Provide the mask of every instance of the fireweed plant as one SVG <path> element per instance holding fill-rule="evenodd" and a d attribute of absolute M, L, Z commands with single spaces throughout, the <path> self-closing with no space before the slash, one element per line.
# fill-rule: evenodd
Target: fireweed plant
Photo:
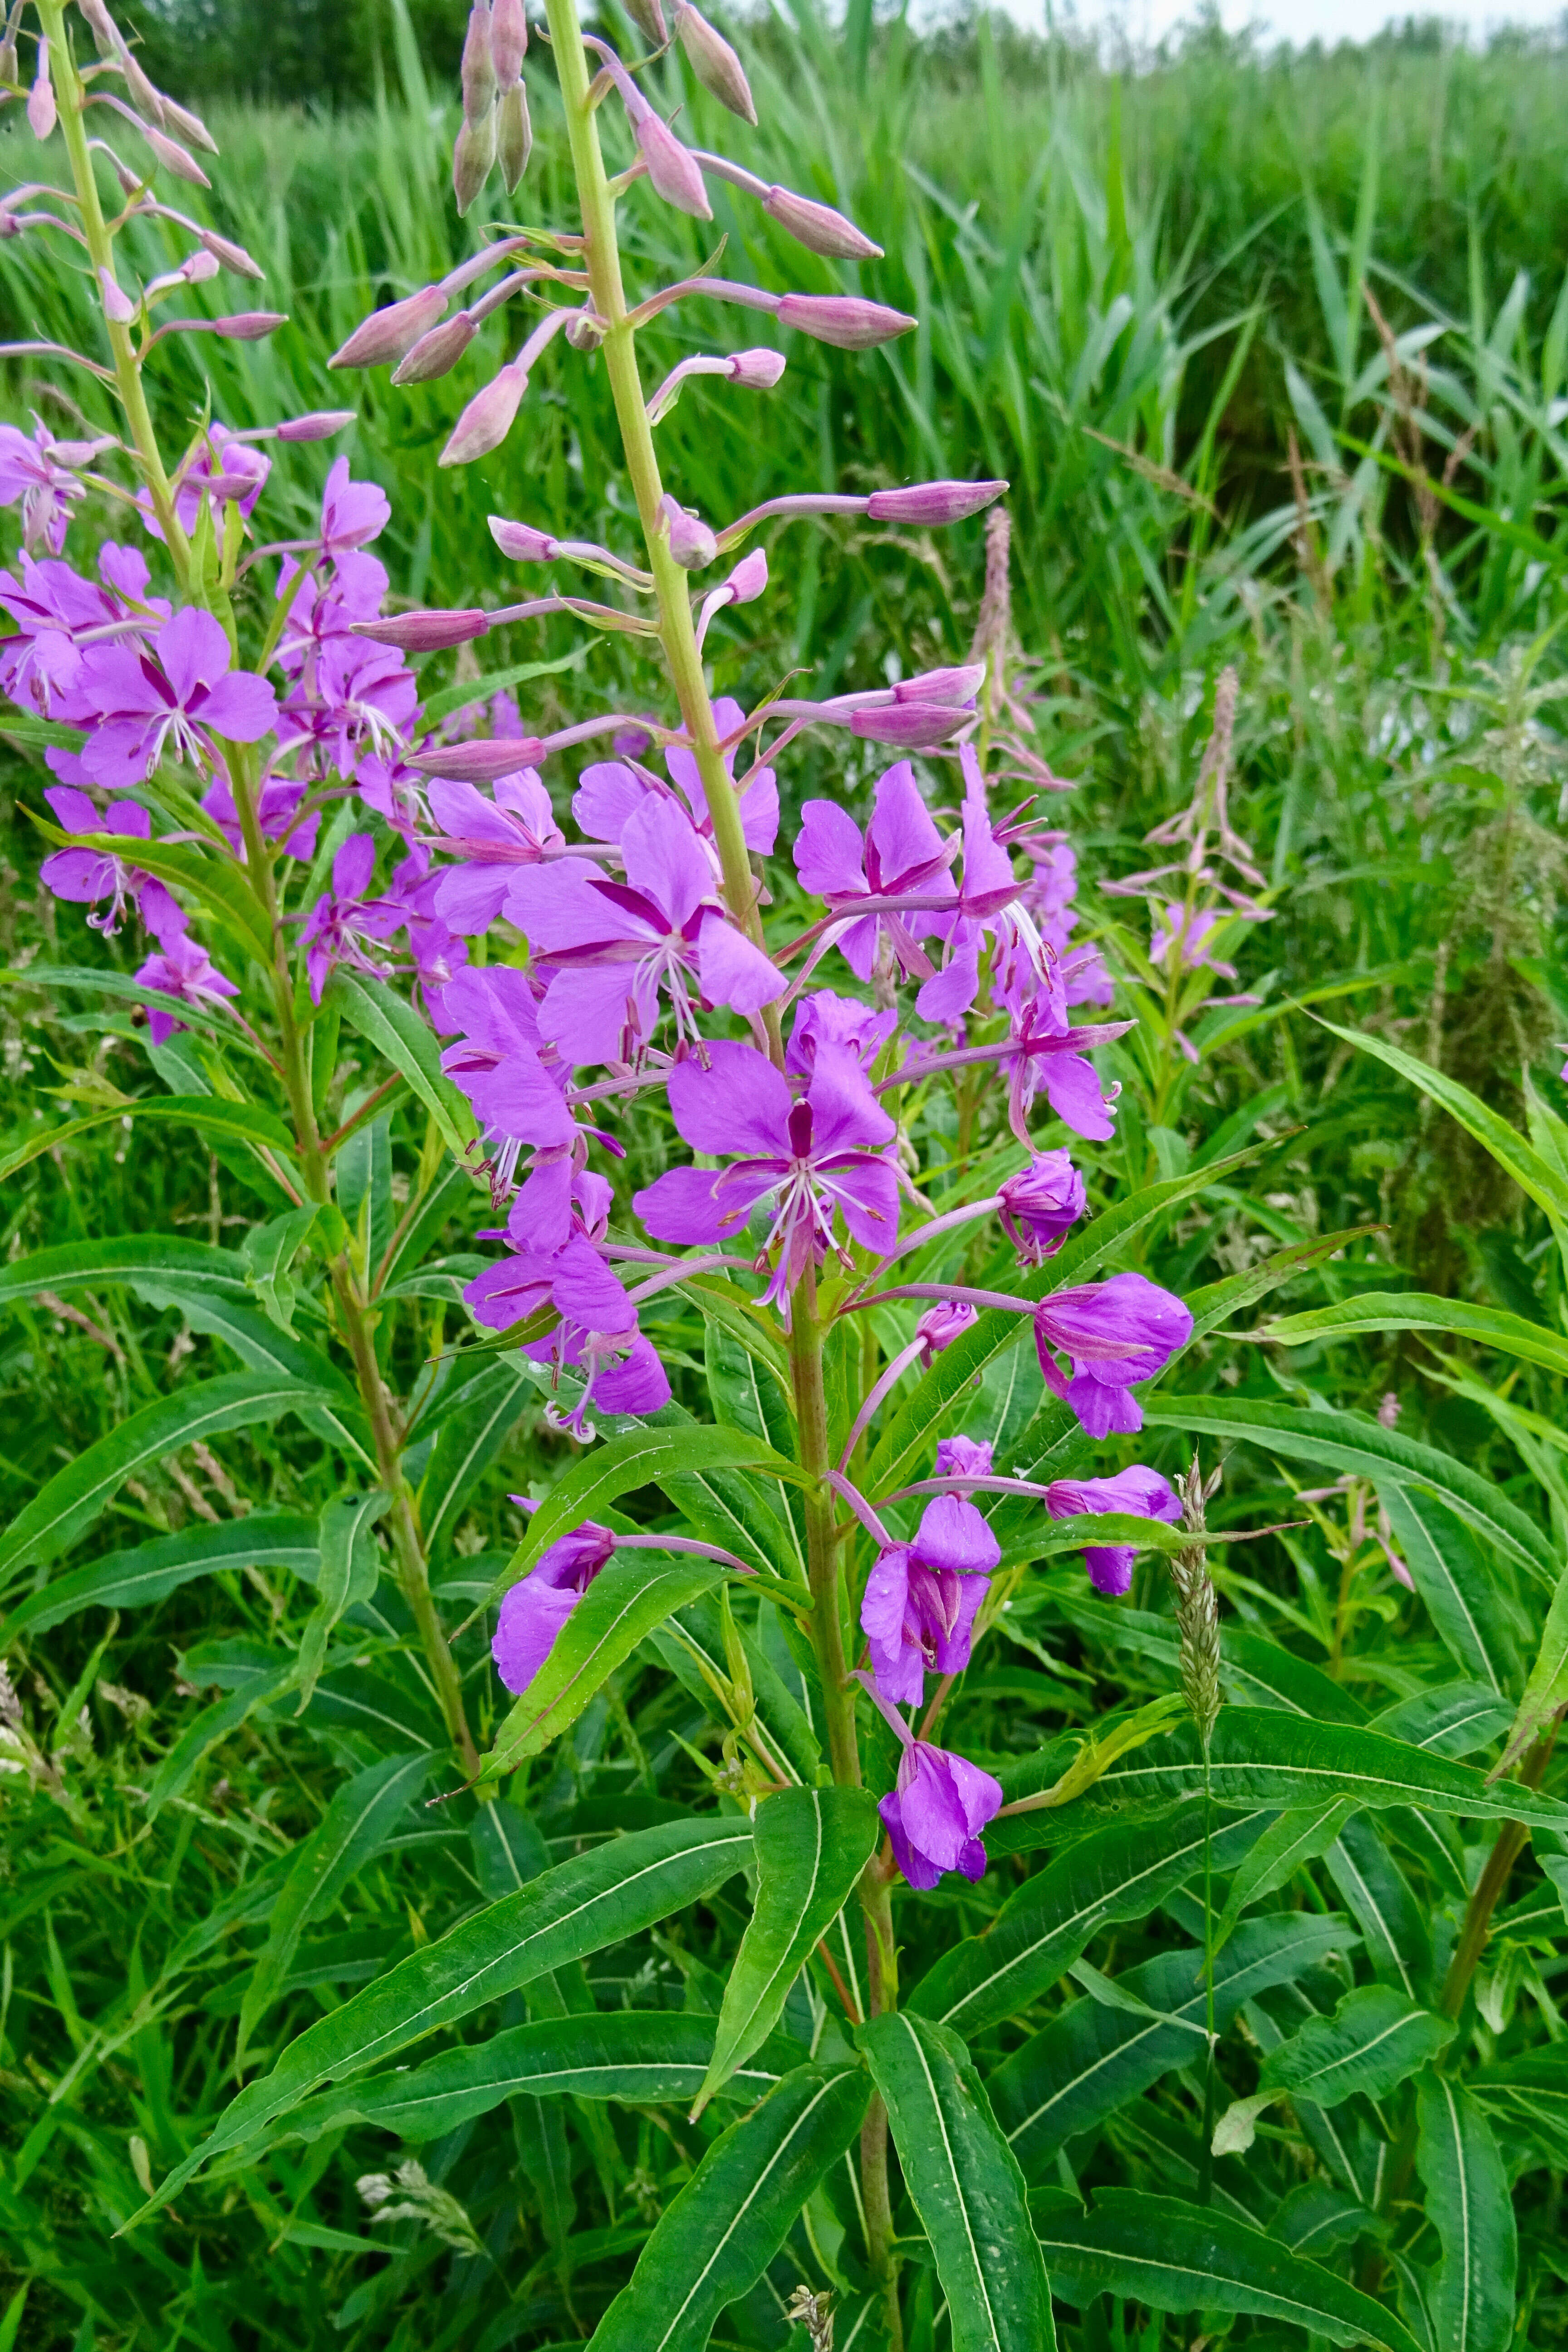
<path fill-rule="evenodd" d="M 1077 940 L 1076 872 L 1011 631 L 1005 511 L 997 480 L 785 497 L 704 519 L 665 486 L 657 430 L 697 375 L 750 403 L 779 383 L 773 347 L 673 356 L 667 314 L 764 312 L 808 339 L 869 352 L 914 322 L 859 294 L 772 293 L 709 272 L 628 292 L 616 239 L 622 204 L 709 216 L 721 180 L 817 256 L 874 258 L 877 247 L 836 210 L 686 143 L 647 95 L 650 67 L 677 40 L 690 72 L 743 123 L 756 120 L 737 54 L 688 1 L 637 0 L 649 54 L 626 57 L 549 0 L 547 37 L 569 137 L 579 216 L 496 235 L 447 277 L 374 312 L 335 356 L 404 384 L 458 368 L 485 318 L 508 302 L 538 317 L 467 403 L 439 462 L 472 465 L 527 425 L 530 373 L 557 336 L 607 373 L 642 546 L 635 553 L 552 537 L 511 515 L 489 529 L 521 593 L 456 611 L 388 611 L 388 575 L 371 550 L 389 520 L 345 457 L 324 470 L 318 528 L 264 537 L 270 443 L 330 443 L 353 411 L 159 438 L 145 371 L 170 335 L 263 338 L 276 314 L 176 315 L 183 289 L 256 267 L 156 193 L 171 177 L 204 184 L 205 126 L 149 81 L 101 0 L 6 21 L 0 77 L 39 141 L 59 125 L 70 187 L 13 193 L 5 232 L 61 237 L 100 302 L 104 355 L 16 345 L 85 370 L 118 404 L 117 432 L 0 426 L 0 498 L 20 509 L 0 680 L 50 772 L 44 883 L 104 936 L 139 928 L 146 950 L 127 988 L 166 1092 L 91 1115 L 194 1125 L 262 1191 L 242 1249 L 133 1234 L 26 1269 L 33 1286 L 122 1279 L 225 1340 L 244 1370 L 174 1390 L 46 1485 L 0 1545 L 5 1569 L 41 1571 L 12 1633 L 89 1601 L 134 1606 L 218 1569 L 291 1572 L 315 1591 L 299 1643 L 229 1670 L 233 1685 L 159 1766 L 154 1814 L 247 1717 L 321 1709 L 352 1766 L 331 1838 L 266 1889 L 268 1938 L 239 2002 L 234 2070 L 244 2085 L 176 2136 L 129 2227 L 298 2142 L 376 2123 L 418 2141 L 571 2095 L 613 2184 L 618 2112 L 658 2118 L 690 2176 L 660 2214 L 640 2163 L 627 2193 L 654 2223 L 571 2260 L 557 2243 L 551 2293 L 442 2340 L 513 2343 L 568 2326 L 605 2347 L 746 2342 L 1038 2347 L 1067 2302 L 1266 2315 L 1341 2342 L 1505 2341 L 1498 2295 L 1440 2217 L 1433 2274 L 1392 2243 L 1415 2170 L 1441 2202 L 1454 2170 L 1497 2234 L 1512 2229 L 1495 2142 L 1477 2096 L 1438 2071 L 1526 1828 L 1561 1837 L 1568 1809 L 1539 1792 L 1560 1697 L 1547 1651 L 1503 1761 L 1524 1770 L 1506 1790 L 1450 1759 L 1463 1709 L 1348 1730 L 1325 1676 L 1275 1680 L 1255 1654 L 1225 1709 L 1208 1516 L 1219 1473 L 1194 1456 L 1174 1480 L 1135 1458 L 1146 1410 L 1188 1440 L 1206 1421 L 1148 1395 L 1204 1333 L 1354 1236 L 1293 1246 L 1184 1298 L 1129 1263 L 1156 1223 L 1248 1153 L 1187 1175 L 1161 1158 L 1213 1016 L 1262 1016 L 1220 950 L 1269 918 L 1249 845 L 1231 828 L 1233 673 L 1189 809 L 1150 837 L 1156 862 L 1114 887 L 1151 901 L 1147 942 L 1108 927 L 1141 1019 L 1110 1019 L 1116 993 L 1100 947 Z M 768 522 L 943 529 L 987 510 L 987 578 L 971 661 L 817 700 L 713 698 L 703 646 L 717 614 L 766 597 Z M 1170 1695 L 997 1773 L 944 1739 L 944 1717 L 967 1669 L 1040 1561 L 1081 1554 L 1087 1606 L 1128 1595 L 1140 1551 L 1169 1564 Z M 723 1725 L 706 1791 L 552 1860 L 527 1808 L 528 1768 L 598 1705 L 619 1706 L 621 1670 L 644 1656 L 700 1694 Z M 1201 2122 L 1184 2195 L 1083 2210 L 1052 2103 L 1082 2086 L 1062 2021 L 997 2043 L 1072 1969 L 1123 2064 L 1137 2039 L 1174 2036 Z M 479 1902 L 280 2046 L 268 2038 L 302 1929 L 418 1801 L 470 1827 Z M 49 1580 L 47 1571 L 142 1465 L 292 1412 L 336 1466 L 319 1524 L 268 1510 Z M 666 706 L 532 732 L 505 691 L 437 709 L 405 658 L 574 614 L 656 654 Z M 575 1456 L 464 1624 L 437 1602 L 430 1563 L 531 1392 Z M 453 172 L 465 212 L 498 171 L 510 195 L 530 159 L 522 0 L 473 11 Z M 1439 1994 L 1397 1952 L 1357 1986 L 1347 1955 L 1410 1889 L 1359 1809 L 1425 1807 L 1460 1929 Z M 599 2010 L 581 1963 L 709 1904 L 739 1925 L 708 2008 Z M 1288 2098 L 1324 2168 L 1295 2235 L 1266 2236 L 1215 2170 Z M 863 814 L 821 796 L 784 840 L 779 775 L 807 729 L 877 749 Z M 359 2183 L 376 2221 L 415 2222 L 500 2278 L 505 2237 L 482 2237 L 419 2162 Z M 1184 1974 L 1121 1986 L 1081 1958 L 1100 1927 L 1166 1906 L 1195 1933 Z M 678 1404 L 658 1329 L 672 1293 L 700 1314 L 716 1421 Z M 1256 2010 L 1259 2088 L 1221 2112 L 1215 2053 L 1245 2000 L 1297 1988 L 1300 2007 Z M 1305 1856 L 1333 1855 L 1351 1917 L 1284 1910 L 1240 1918 Z M 984 1933 L 945 1933 L 1001 1857 L 1055 1848 Z M 154 218 L 190 238 L 179 267 L 145 283 L 119 244 Z M 455 1204 L 481 1193 L 486 1255 L 427 1264 Z M 58 1784 L 7 1682 L 0 1696 L 10 1769 Z M 1433 1821 L 1500 1822 L 1474 1888 Z M 1375 1557 L 1408 1586 L 1411 1507 L 1381 1517 Z M 83 563 L 72 521 L 89 489 L 122 530 Z M 1144 1165 L 1107 1202 L 1120 1113 L 1133 1110 Z M 414 1119 L 418 1168 L 399 1201 L 390 1174 L 394 1119 Z M 410 2067 L 418 2041 L 483 2013 L 494 2029 Z M 665 1164 L 623 1180 L 632 1122 L 658 1130 Z M 1309 2248 L 1357 2238 L 1370 2246 L 1355 2285 Z M 1347 1484 L 1349 1580 L 1363 1570 L 1365 1488 Z M 390 1340 L 401 1311 L 426 1342 L 401 1389 Z M 599 136 L 607 108 L 624 118 L 632 161 L 612 176 Z M 415 1702 L 361 1671 L 413 1659 Z"/>

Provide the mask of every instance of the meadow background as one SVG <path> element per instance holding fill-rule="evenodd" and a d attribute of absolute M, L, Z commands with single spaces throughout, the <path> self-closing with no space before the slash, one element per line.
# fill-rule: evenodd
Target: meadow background
<path fill-rule="evenodd" d="M 726 236 L 726 275 L 866 293 L 918 315 L 919 331 L 866 359 L 803 344 L 766 404 L 693 386 L 660 435 L 670 483 L 715 524 L 771 495 L 984 473 L 1010 478 L 1016 637 L 1037 660 L 1039 745 L 1073 790 L 1049 808 L 1079 850 L 1087 927 L 1116 951 L 1128 908 L 1092 887 L 1145 864 L 1142 836 L 1190 796 L 1222 668 L 1239 671 L 1234 816 L 1269 875 L 1276 917 L 1247 942 L 1242 984 L 1269 1003 L 1333 989 L 1322 1009 L 1410 1049 L 1522 1126 L 1525 1070 L 1560 1109 L 1568 999 L 1563 923 L 1568 424 L 1568 50 L 1523 37 L 1470 54 L 1421 26 L 1356 51 L 1267 58 L 1201 27 L 1155 68 L 1131 76 L 984 20 L 921 37 L 857 4 L 835 30 L 803 0 L 746 41 L 762 126 L 745 151 L 753 169 L 842 205 L 887 251 L 833 278 L 715 190 L 716 229 L 629 206 L 628 251 L 639 277 L 681 274 Z M 321 1818 L 334 1779 L 290 1725 L 251 1722 L 148 1823 L 144 1791 L 205 1695 L 233 1686 L 285 1604 L 261 1575 L 118 1619 L 93 1612 L 15 1650 L 9 1665 L 52 1781 L 0 1780 L 0 2084 L 10 2147 L 0 2171 L 0 2347 L 497 2347 L 575 2336 L 572 2265 L 618 2261 L 675 2158 L 645 2123 L 636 2192 L 616 2210 L 592 2138 L 519 2140 L 510 2310 L 474 2327 L 488 2273 L 462 2201 L 461 2147 L 427 2156 L 435 2201 L 374 2237 L 336 2141 L 298 2150 L 118 2246 L 110 2232 L 220 2100 L 244 1970 L 211 1919 L 256 1940 L 237 1890 Z M 363 314 L 469 251 L 496 191 L 459 225 L 448 188 L 458 13 L 236 3 L 144 21 L 154 74 L 205 105 L 223 152 L 212 197 L 181 196 L 258 257 L 287 326 L 263 346 L 168 345 L 166 404 L 241 425 L 345 401 L 326 358 Z M 1169 1121 L 1146 1121 L 1130 1087 L 1115 1166 L 1132 1183 L 1261 1136 L 1278 1147 L 1205 1195 L 1171 1244 L 1166 1265 L 1209 1278 L 1315 1233 L 1376 1226 L 1353 1262 L 1323 1268 L 1290 1306 L 1383 1287 L 1465 1297 L 1556 1328 L 1563 1274 L 1542 1213 L 1461 1128 L 1301 1011 L 1216 1033 Z M 353 380 L 354 469 L 388 488 L 394 521 L 377 551 L 410 602 L 500 604 L 516 592 L 484 529 L 491 509 L 577 538 L 625 540 L 607 392 L 592 368 L 542 366 L 522 426 L 482 465 L 437 475 L 434 458 L 500 331 L 448 379 L 396 394 L 381 376 Z M 769 599 L 711 639 L 718 688 L 748 702 L 805 661 L 818 696 L 965 655 L 981 595 L 980 524 L 931 539 L 832 528 L 775 538 Z M 1396 1334 L 1290 1350 L 1211 1341 L 1205 1389 L 1365 1411 L 1395 1397 L 1401 1430 L 1477 1470 L 1564 1535 L 1563 1381 L 1469 1344 Z M 1275 1637 L 1364 1715 L 1449 1672 L 1430 1623 L 1345 1507 L 1215 1570 L 1233 1619 Z M 10 1303 L 0 1328 L 0 1516 L 213 1342 L 110 1297 Z M 27 1169 L 0 1201 L 1 1259 L 104 1230 L 223 1235 L 243 1181 L 196 1144 L 109 1129 Z M 996 1750 L 1088 1720 L 1092 1690 L 1143 1698 L 1170 1680 L 1147 1561 L 1127 1621 L 1052 1600 L 1028 1621 L 1016 1666 L 969 1698 L 972 1746 Z M 414 1944 L 468 1833 L 419 1824 L 388 1843 L 300 1954 L 279 2017 L 293 2028 Z M 0 989 L 0 1132 L 141 1084 L 146 1065 L 129 1021 L 26 989 Z M 231 1439 L 125 1491 L 106 1526 L 116 1543 L 315 1491 L 310 1468 Z M 0 963 L 125 959 L 36 890 L 38 770 L 0 755 Z M 632 1727 L 622 1696 L 593 1713 L 535 1792 L 548 1832 L 625 1791 L 626 1758 L 702 1736 L 700 1706 L 675 1688 Z M 1560 2168 L 1521 2182 L 1520 2342 L 1568 2342 Z M 575 646 L 554 625 L 486 643 L 487 664 L 561 663 L 528 690 L 548 720 L 640 677 L 622 639 Z M 514 1539 L 507 1488 L 553 1475 L 567 1448 L 527 1417 L 453 1523 L 447 1578 Z M 89 331 L 67 269 L 24 239 L 0 244 L 0 332 L 71 341 Z M 1489 2052 L 1557 2040 L 1563 1935 L 1526 1921 Z M 559 220 L 569 203 L 551 76 L 535 53 L 528 68 L 537 143 L 516 216 Z M 1232 1453 L 1219 1516 L 1300 1517 L 1277 1461 L 1245 1444 Z M 279 449 L 268 527 L 285 537 L 320 495 L 321 452 Z M 5 414 L 71 415 L 28 362 L 9 363 Z M 700 1954 L 660 1944 L 640 1965 L 712 2006 Z M 13 107 L 0 134 L 8 183 L 37 169 Z M 803 748 L 785 790 L 858 783 Z M 1158 2320 L 1085 2347 L 1187 2341 Z M 1119 1968 L 1161 1948 L 1153 1927 L 1121 1936 Z M 687 135 L 722 143 L 700 91 Z"/>

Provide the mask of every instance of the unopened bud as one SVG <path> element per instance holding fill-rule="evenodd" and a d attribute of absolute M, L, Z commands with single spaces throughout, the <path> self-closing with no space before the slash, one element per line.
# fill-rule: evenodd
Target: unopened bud
<path fill-rule="evenodd" d="M 481 191 L 497 157 L 497 115 L 493 106 L 475 123 L 466 120 L 459 128 L 454 148 L 453 185 L 458 215 L 465 215 Z"/>
<path fill-rule="evenodd" d="M 668 492 L 659 502 L 658 514 L 668 531 L 670 552 L 676 563 L 685 570 L 692 571 L 703 569 L 717 559 L 717 543 L 713 533 L 699 518 L 683 509 Z"/>
<path fill-rule="evenodd" d="M 926 749 L 947 740 L 971 720 L 974 715 L 969 709 L 946 707 L 932 703 L 915 702 L 855 711 L 850 718 L 850 730 L 857 738 L 906 750 Z"/>
<path fill-rule="evenodd" d="M 518 83 L 528 46 L 528 29 L 524 0 L 493 0 L 489 30 L 491 58 L 500 89 L 504 94 Z"/>
<path fill-rule="evenodd" d="M 280 422 L 277 427 L 277 438 L 286 442 L 313 442 L 331 437 L 356 421 L 356 412 L 313 412 L 296 418 Z"/>
<path fill-rule="evenodd" d="M 193 144 L 205 152 L 216 154 L 219 152 L 217 144 L 200 118 L 176 102 L 165 93 L 159 93 L 161 116 L 166 127 L 179 131 Z"/>
<path fill-rule="evenodd" d="M 417 611 L 354 625 L 354 635 L 411 653 L 447 648 L 484 635 L 489 626 L 489 615 L 479 608 Z"/>
<path fill-rule="evenodd" d="M 373 314 L 361 324 L 328 362 L 331 368 L 367 368 L 394 363 L 401 359 L 446 310 L 447 298 L 439 287 L 430 286 Z"/>
<path fill-rule="evenodd" d="M 911 331 L 919 323 L 912 318 L 858 297 L 814 296 L 791 293 L 780 299 L 776 314 L 783 325 L 793 327 L 813 338 L 837 347 L 854 350 L 871 349 Z"/>
<path fill-rule="evenodd" d="M 417 341 L 393 372 L 391 382 L 398 386 L 437 378 L 447 373 L 465 352 L 478 331 L 470 313 L 465 309 L 450 319 L 440 321 Z"/>
<path fill-rule="evenodd" d="M 219 264 L 214 256 L 203 249 L 188 257 L 177 274 L 188 283 L 196 284 L 206 282 L 219 274 Z"/>
<path fill-rule="evenodd" d="M 935 1354 L 942 1352 L 977 1323 L 978 1316 L 974 1307 L 963 1303 L 945 1302 L 931 1308 L 917 1319 L 914 1335 L 921 1343 L 922 1362 L 928 1370 Z"/>
<path fill-rule="evenodd" d="M 754 127 L 758 121 L 746 77 L 735 50 L 688 0 L 679 0 L 675 16 L 676 29 L 696 77 L 727 109 Z"/>
<path fill-rule="evenodd" d="M 26 106 L 26 118 L 35 137 L 41 142 L 50 135 L 56 125 L 58 110 L 49 71 L 47 37 L 40 35 L 37 44 L 37 77 L 30 91 Z"/>
<path fill-rule="evenodd" d="M 879 257 L 883 250 L 836 209 L 774 184 L 762 199 L 763 209 L 806 248 L 823 256 L 852 259 Z"/>
<path fill-rule="evenodd" d="M 785 369 L 786 363 L 784 354 L 766 348 L 757 348 L 731 355 L 729 364 L 730 380 L 750 389 L 772 389 L 779 381 Z"/>
<path fill-rule="evenodd" d="M 484 782 L 525 767 L 538 767 L 547 755 L 547 746 L 540 738 L 513 739 L 484 739 L 426 749 L 405 754 L 405 763 L 424 773 L 455 781 Z"/>
<path fill-rule="evenodd" d="M 475 0 L 469 11 L 459 69 L 464 121 L 470 126 L 478 125 L 492 109 L 498 93 L 496 70 L 490 45 L 490 14 L 487 0 Z"/>
<path fill-rule="evenodd" d="M 635 135 L 653 186 L 664 200 L 689 215 L 706 220 L 712 217 L 700 165 L 651 107 L 636 121 Z"/>
<path fill-rule="evenodd" d="M 146 174 L 134 170 L 123 162 L 105 142 L 99 142 L 100 152 L 106 153 L 122 193 L 128 195 L 137 195 L 145 185 Z"/>
<path fill-rule="evenodd" d="M 159 162 L 178 177 L 192 184 L 209 190 L 211 183 L 188 152 L 175 141 L 144 123 L 142 127 L 142 135 Z"/>
<path fill-rule="evenodd" d="M 117 324 L 128 324 L 137 316 L 137 306 L 120 287 L 111 270 L 102 266 L 98 272 L 104 313 L 107 319 Z"/>
<path fill-rule="evenodd" d="M 1005 480 L 986 480 L 975 482 L 942 481 L 872 493 L 868 502 L 868 515 L 872 520 L 938 527 L 952 524 L 973 515 L 993 503 L 1009 487 Z"/>
<path fill-rule="evenodd" d="M 261 340 L 287 322 L 287 315 L 258 311 L 233 315 L 212 321 L 212 331 L 225 338 L 249 341 Z"/>
<path fill-rule="evenodd" d="M 581 352 L 595 352 L 603 339 L 605 330 L 603 322 L 594 315 L 584 312 L 568 320 L 563 331 L 567 341 L 572 348 Z"/>
<path fill-rule="evenodd" d="M 509 195 L 515 192 L 525 173 L 533 141 L 525 84 L 520 79 L 501 96 L 497 113 L 497 152 L 504 187 Z"/>
<path fill-rule="evenodd" d="M 122 46 L 122 38 L 101 0 L 77 0 L 79 11 L 90 28 L 100 55 L 107 58 L 114 58 Z"/>
<path fill-rule="evenodd" d="M 493 515 L 487 519 L 491 536 L 500 551 L 512 561 L 528 562 L 547 562 L 554 558 L 560 543 L 553 536 L 526 525 Z"/>
<path fill-rule="evenodd" d="M 204 229 L 199 232 L 201 245 L 224 266 L 236 273 L 258 281 L 263 279 L 265 273 L 243 247 L 209 229 Z"/>
<path fill-rule="evenodd" d="M 164 102 L 161 94 L 148 78 L 130 50 L 122 43 L 119 46 L 118 61 L 132 104 L 143 117 L 148 117 L 155 123 L 162 123 L 164 116 Z"/>
<path fill-rule="evenodd" d="M 659 0 L 624 0 L 627 13 L 646 39 L 661 49 L 668 43 L 669 36 Z"/>
<path fill-rule="evenodd" d="M 758 548 L 743 558 L 731 572 L 724 584 L 730 593 L 731 603 L 740 604 L 752 601 L 766 590 L 768 572 L 765 551 Z"/>
<path fill-rule="evenodd" d="M 16 41 L 7 27 L 3 38 L 0 38 L 0 82 L 16 85 L 20 79 L 20 70 Z M 3 93 L 4 100 L 8 100 L 12 92 L 8 89 Z"/>
<path fill-rule="evenodd" d="M 895 683 L 891 689 L 895 705 L 921 702 L 957 703 L 974 696 L 985 676 L 984 662 L 934 669 Z"/>
<path fill-rule="evenodd" d="M 479 392 L 464 409 L 437 462 L 443 467 L 469 463 L 497 448 L 507 436 L 527 387 L 528 376 L 516 371 L 515 364 L 505 368 Z"/>

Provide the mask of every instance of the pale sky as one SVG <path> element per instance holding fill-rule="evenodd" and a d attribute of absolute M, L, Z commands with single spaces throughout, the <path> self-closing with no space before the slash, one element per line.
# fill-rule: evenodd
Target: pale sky
<path fill-rule="evenodd" d="M 1563 0 L 1507 0 L 1507 5 L 1485 0 L 1468 5 L 1439 0 L 1434 5 L 1387 5 L 1384 0 L 1219 0 L 1221 19 L 1227 31 L 1236 32 L 1251 23 L 1259 26 L 1266 43 L 1283 38 L 1300 46 L 1318 38 L 1331 45 L 1344 40 L 1364 41 L 1391 21 L 1437 15 L 1451 21 L 1478 45 L 1500 24 L 1561 28 L 1568 13 Z M 1152 46 L 1197 13 L 1191 0 L 1076 0 L 1076 6 L 1061 5 L 1060 15 L 1072 14 L 1085 29 L 1113 24 L 1122 26 L 1136 47 Z M 1009 13 L 1024 23 L 1044 27 L 1047 0 L 1004 0 Z"/>

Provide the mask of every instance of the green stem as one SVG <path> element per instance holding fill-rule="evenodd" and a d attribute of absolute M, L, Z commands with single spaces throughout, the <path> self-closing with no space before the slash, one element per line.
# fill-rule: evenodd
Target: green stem
<path fill-rule="evenodd" d="M 60 125 L 71 168 L 84 235 L 95 273 L 104 268 L 113 275 L 112 242 L 102 210 L 84 125 L 85 89 L 71 57 L 61 0 L 39 0 L 39 14 L 47 37 Z M 190 593 L 190 545 L 175 512 L 174 496 L 160 451 L 128 325 L 105 318 L 104 325 L 113 362 L 118 392 L 140 463 L 182 592 Z"/>

